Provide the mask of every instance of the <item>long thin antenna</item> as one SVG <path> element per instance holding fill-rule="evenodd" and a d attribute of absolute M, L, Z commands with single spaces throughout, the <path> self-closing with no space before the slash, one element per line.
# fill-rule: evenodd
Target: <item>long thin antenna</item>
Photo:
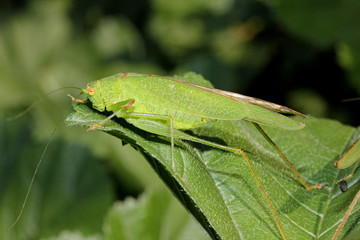
<path fill-rule="evenodd" d="M 25 207 L 32 188 L 36 176 L 44 157 L 46 152 L 47 152 L 48 147 L 52 141 L 54 137 L 56 132 L 63 120 L 63 117 L 58 123 L 54 129 L 44 149 L 36 167 L 33 175 L 31 180 L 25 197 L 20 211 L 16 219 L 11 225 L 8 229 L 9 230 L 11 230 L 17 223 L 20 219 L 23 213 Z M 51 92 L 52 93 L 47 94 L 47 96 L 50 94 L 60 90 L 65 89 L 66 88 L 62 88 Z M 71 104 L 70 103 L 69 107 L 66 112 L 66 114 L 71 107 Z M 24 113 L 17 115 L 20 117 L 26 113 L 22 112 Z M 24 111 L 29 111 L 31 108 L 29 110 L 29 108 Z M 74 88 L 72 87 L 65 87 L 68 88 Z M 37 102 L 43 99 L 43 98 L 37 101 Z M 34 104 L 30 105 L 33 107 Z"/>
<path fill-rule="evenodd" d="M 15 116 L 6 118 L 7 121 L 12 121 L 17 119 L 21 117 L 31 110 L 34 106 L 35 106 L 40 102 L 46 98 L 50 95 L 56 92 L 66 89 L 77 89 L 81 90 L 81 88 L 73 87 L 65 87 L 52 91 L 39 99 L 35 101 L 28 107 L 26 109 Z"/>
<path fill-rule="evenodd" d="M 48 147 L 53 139 L 56 131 L 62 122 L 62 119 L 61 119 L 55 128 L 51 135 L 49 140 L 44 149 L 41 156 L 40 160 L 39 160 L 33 175 L 27 192 L 23 203 L 19 214 L 18 215 L 16 219 L 8 229 L 9 230 L 11 230 L 17 223 L 21 217 L 22 215 L 26 204 L 30 193 L 36 176 L 40 166 L 44 157 Z"/>

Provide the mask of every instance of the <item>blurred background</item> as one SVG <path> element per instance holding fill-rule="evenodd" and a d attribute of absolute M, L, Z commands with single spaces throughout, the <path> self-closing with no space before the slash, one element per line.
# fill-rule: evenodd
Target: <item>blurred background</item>
<path fill-rule="evenodd" d="M 151 73 L 161 75 L 181 74 L 190 71 L 201 74 L 218 88 L 241 93 L 287 106 L 309 115 L 334 119 L 355 126 L 360 125 L 359 101 L 341 102 L 345 99 L 360 97 L 360 1 L 296 0 L 292 1 L 280 0 L 185 0 L 179 1 L 157 0 L 113 1 L 86 0 L 0 0 L 0 112 L 1 116 L 0 133 L 0 239 L 58 239 L 67 234 L 96 239 L 109 239 L 110 216 L 114 209 L 122 212 L 123 219 L 127 219 L 129 206 L 141 208 L 147 200 L 151 203 L 154 196 L 164 196 L 156 201 L 164 201 L 162 215 L 179 216 L 171 227 L 160 224 L 154 236 L 162 232 L 163 239 L 186 239 L 187 234 L 197 232 L 204 237 L 200 229 L 171 196 L 140 154 L 112 137 L 100 132 L 87 132 L 80 128 L 66 128 L 62 122 L 71 109 L 67 92 L 78 96 L 79 90 L 66 89 L 46 96 L 52 91 L 65 87 L 84 87 L 88 82 L 120 72 Z M 6 231 L 19 212 L 34 170 L 45 146 L 56 127 L 56 134 L 47 151 L 20 222 L 10 231 Z M 23 117 L 10 121 L 5 118 L 15 116 L 35 102 L 35 107 Z M 135 232 L 135 225 L 123 227 Z"/>

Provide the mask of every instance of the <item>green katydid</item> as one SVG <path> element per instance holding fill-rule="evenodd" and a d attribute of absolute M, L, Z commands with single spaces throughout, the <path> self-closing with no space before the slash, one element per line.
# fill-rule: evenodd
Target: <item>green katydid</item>
<path fill-rule="evenodd" d="M 90 127 L 90 131 L 100 127 L 108 121 L 115 117 L 123 118 L 135 126 L 145 131 L 170 138 L 172 157 L 172 167 L 175 172 L 174 155 L 174 139 L 188 140 L 232 152 L 243 156 L 250 170 L 255 181 L 266 200 L 272 212 L 282 238 L 287 239 L 283 230 L 275 209 L 270 199 L 257 176 L 245 151 L 239 148 L 222 145 L 189 135 L 181 130 L 190 130 L 216 120 L 226 120 L 230 121 L 243 120 L 250 121 L 276 150 L 295 174 L 303 186 L 307 189 L 319 189 L 326 184 L 309 185 L 291 163 L 259 125 L 260 124 L 272 127 L 290 130 L 297 130 L 304 127 L 304 123 L 292 119 L 280 114 L 281 113 L 298 115 L 305 118 L 304 115 L 291 109 L 276 104 L 230 92 L 207 87 L 175 79 L 148 74 L 120 73 L 88 84 L 86 89 L 82 89 L 82 93 L 86 94 L 86 99 L 77 99 L 72 97 L 73 101 L 83 103 L 88 99 L 94 108 L 101 112 L 106 111 L 113 113 L 103 121 Z"/>
<path fill-rule="evenodd" d="M 347 150 L 334 164 L 335 167 L 339 169 L 344 169 L 349 167 L 355 163 L 356 163 L 353 168 L 350 174 L 347 176 L 337 181 L 336 183 L 340 183 L 342 192 L 347 190 L 347 186 L 346 181 L 353 177 L 354 174 L 357 169 L 358 165 L 360 161 L 360 139 L 359 137 Z M 335 240 L 339 235 L 355 206 L 360 197 L 360 190 L 359 190 L 354 198 L 337 229 L 332 239 Z"/>

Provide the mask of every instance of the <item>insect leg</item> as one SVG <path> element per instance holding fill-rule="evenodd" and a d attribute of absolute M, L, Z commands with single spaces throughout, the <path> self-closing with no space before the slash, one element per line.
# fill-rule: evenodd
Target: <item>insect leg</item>
<path fill-rule="evenodd" d="M 282 228 L 282 226 L 276 211 L 274 206 L 259 179 L 257 176 L 255 171 L 252 165 L 250 160 L 244 150 L 240 149 L 237 149 L 237 153 L 243 156 L 254 178 L 254 179 L 258 186 L 260 190 L 267 202 L 272 212 L 276 222 L 276 224 L 283 239 L 286 240 L 287 238 Z"/>
<path fill-rule="evenodd" d="M 250 160 L 244 150 L 238 148 L 221 145 L 216 143 L 212 142 L 196 137 L 190 135 L 186 133 L 174 128 L 172 125 L 169 132 L 169 126 L 162 122 L 156 120 L 162 120 L 169 119 L 169 116 L 154 115 L 148 114 L 130 113 L 128 116 L 130 117 L 129 119 L 125 119 L 135 126 L 148 132 L 154 133 L 162 136 L 171 137 L 173 143 L 175 138 L 180 139 L 196 142 L 234 153 L 243 156 L 252 174 L 254 179 L 271 210 L 275 220 L 278 229 L 282 238 L 287 239 L 274 206 L 259 179 L 252 165 Z M 132 120 L 131 116 L 136 117 L 136 119 Z M 174 156 L 173 152 L 171 156 Z"/>
<path fill-rule="evenodd" d="M 97 128 L 101 126 L 105 123 L 110 120 L 114 117 L 118 115 L 127 108 L 131 106 L 134 102 L 134 101 L 132 98 L 131 100 L 127 100 L 119 103 L 116 105 L 123 106 L 117 111 L 116 111 L 105 119 L 99 123 L 91 126 L 90 127 L 87 131 L 91 130 L 95 130 Z"/>
<path fill-rule="evenodd" d="M 171 147 L 171 154 L 172 167 L 175 171 L 175 160 L 174 153 L 175 155 L 174 130 L 174 126 L 173 119 L 171 116 L 165 115 L 149 114 L 137 113 L 128 113 L 124 118 L 137 127 L 146 131 L 154 133 L 160 135 L 170 137 Z M 161 124 L 160 121 L 168 121 L 170 125 L 163 124 L 161 125 L 166 126 L 167 129 L 157 129 L 155 130 L 154 126 L 146 125 L 148 126 L 142 125 L 140 126 L 141 123 L 145 123 L 145 121 L 148 125 L 150 122 L 155 123 L 155 122 Z M 130 120 L 135 117 L 140 119 L 134 120 Z M 182 137 L 178 137 L 176 138 L 180 138 Z M 170 133 L 169 131 L 170 128 Z M 177 131 L 180 132 L 182 131 Z"/>
<path fill-rule="evenodd" d="M 345 215 L 337 229 L 332 239 L 332 240 L 336 240 L 345 224 L 347 221 L 353 209 L 358 201 L 360 197 L 360 189 L 354 198 L 347 211 Z"/>
<path fill-rule="evenodd" d="M 340 183 L 341 182 L 345 182 L 350 179 L 352 178 L 358 167 L 360 162 L 360 160 L 358 161 L 357 162 L 353 168 L 350 174 L 341 179 L 336 182 L 336 184 Z"/>
<path fill-rule="evenodd" d="M 175 171 L 175 166 L 174 151 L 174 132 L 173 121 L 172 117 L 169 116 L 170 124 L 170 130 L 171 140 L 171 144 L 172 160 L 172 167 Z"/>
<path fill-rule="evenodd" d="M 278 153 L 279 155 L 285 162 L 289 167 L 291 170 L 297 177 L 299 181 L 306 189 L 307 190 L 316 189 L 320 189 L 324 186 L 329 185 L 327 182 L 314 185 L 309 185 L 299 172 L 297 169 L 286 156 L 279 148 L 271 139 L 261 127 L 256 123 L 252 122 L 253 124 L 257 129 L 264 137 L 274 148 Z"/>

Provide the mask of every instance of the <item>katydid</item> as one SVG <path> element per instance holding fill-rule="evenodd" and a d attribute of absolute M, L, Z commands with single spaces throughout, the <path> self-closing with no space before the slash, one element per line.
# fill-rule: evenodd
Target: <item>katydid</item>
<path fill-rule="evenodd" d="M 342 192 L 347 190 L 347 186 L 346 181 L 353 177 L 354 174 L 357 169 L 358 165 L 360 161 L 360 139 L 359 137 L 347 150 L 334 164 L 335 167 L 339 169 L 344 169 L 349 167 L 355 163 L 356 163 L 353 168 L 350 174 L 347 176 L 341 179 L 336 182 L 341 184 L 341 188 Z M 337 229 L 332 239 L 335 240 L 339 235 L 355 206 L 360 197 L 360 190 L 359 190 L 354 198 Z"/>
<path fill-rule="evenodd" d="M 271 210 L 282 238 L 287 239 L 283 230 L 275 209 L 270 199 L 257 176 L 247 155 L 241 148 L 222 145 L 189 135 L 181 130 L 190 130 L 206 124 L 211 121 L 222 120 L 234 121 L 239 120 L 244 120 L 252 122 L 256 128 L 276 150 L 290 168 L 296 175 L 302 185 L 307 189 L 319 189 L 326 184 L 309 185 L 286 157 L 260 126 L 259 124 L 288 130 L 297 130 L 303 128 L 305 124 L 282 115 L 279 113 L 293 114 L 305 117 L 304 115 L 286 107 L 254 98 L 175 79 L 148 74 L 120 73 L 88 84 L 86 89 L 82 89 L 82 93 L 86 94 L 86 99 L 77 99 L 68 95 L 76 102 L 83 103 L 88 100 L 92 103 L 93 108 L 101 112 L 106 111 L 113 113 L 100 123 L 91 126 L 89 130 L 95 130 L 114 117 L 123 118 L 128 122 L 145 131 L 170 138 L 172 157 L 171 161 L 174 172 L 176 168 L 174 161 L 174 139 L 188 140 L 232 152 L 243 156 L 259 189 L 266 200 Z"/>

